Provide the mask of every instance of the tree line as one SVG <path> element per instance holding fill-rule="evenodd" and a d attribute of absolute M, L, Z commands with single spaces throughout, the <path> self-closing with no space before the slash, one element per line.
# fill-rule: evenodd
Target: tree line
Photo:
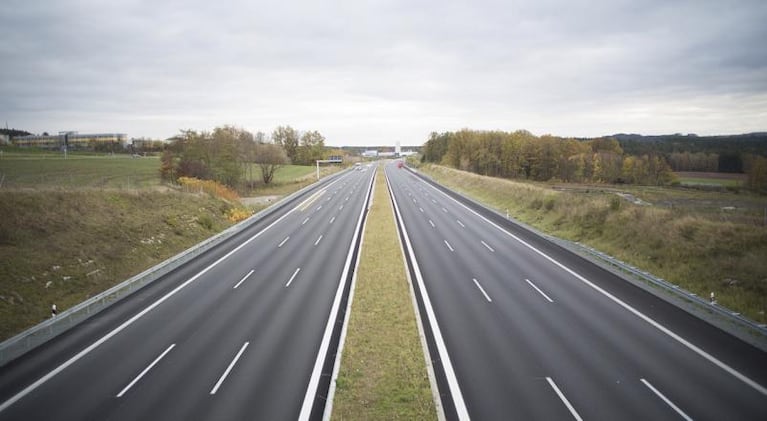
<path fill-rule="evenodd" d="M 568 182 L 627 183 L 662 185 L 672 181 L 673 173 L 667 161 L 660 155 L 651 153 L 635 156 L 625 154 L 617 140 L 608 138 L 591 139 L 587 141 L 546 135 L 539 137 L 523 130 L 513 132 L 493 131 L 479 131 L 464 129 L 456 132 L 432 133 L 423 148 L 422 161 L 442 164 L 464 170 L 495 177 L 518 178 L 540 181 L 558 180 Z"/>
<path fill-rule="evenodd" d="M 302 134 L 289 126 L 280 126 L 269 136 L 260 131 L 254 134 L 243 129 L 231 126 L 221 126 L 210 132 L 189 130 L 184 130 L 168 144 L 162 154 L 160 174 L 163 179 L 175 182 L 180 177 L 192 177 L 204 180 L 212 180 L 234 188 L 244 187 L 253 187 L 253 169 L 256 165 L 260 170 L 261 181 L 268 185 L 273 179 L 275 174 L 282 166 L 292 163 L 300 165 L 314 163 L 314 159 L 323 159 L 325 154 L 324 137 L 317 131 L 309 131 Z"/>

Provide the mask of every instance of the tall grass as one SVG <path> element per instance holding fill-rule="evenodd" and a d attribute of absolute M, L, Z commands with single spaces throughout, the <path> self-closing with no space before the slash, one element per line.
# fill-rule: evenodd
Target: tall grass
<path fill-rule="evenodd" d="M 767 322 L 767 228 L 757 219 L 724 219 L 721 213 L 700 211 L 682 206 L 664 207 L 636 205 L 616 196 L 613 190 L 600 187 L 573 192 L 552 190 L 549 185 L 524 183 L 481 176 L 444 167 L 427 165 L 419 168 L 440 182 L 458 191 L 466 194 L 502 212 L 508 211 L 514 217 L 539 229 L 562 238 L 587 244 L 702 296 L 707 296 L 714 291 L 719 303 L 762 323 Z M 662 193 L 667 197 L 675 195 L 672 188 Z"/>

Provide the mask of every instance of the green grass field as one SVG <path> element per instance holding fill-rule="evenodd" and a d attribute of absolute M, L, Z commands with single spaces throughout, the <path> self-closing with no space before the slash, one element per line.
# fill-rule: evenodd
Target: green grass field
<path fill-rule="evenodd" d="M 161 185 L 159 170 L 159 159 L 155 157 L 132 158 L 128 155 L 96 155 L 70 154 L 66 160 L 60 154 L 42 153 L 13 153 L 5 152 L 0 160 L 0 188 L 33 188 L 37 189 L 64 188 L 71 189 L 94 188 L 143 188 Z"/>

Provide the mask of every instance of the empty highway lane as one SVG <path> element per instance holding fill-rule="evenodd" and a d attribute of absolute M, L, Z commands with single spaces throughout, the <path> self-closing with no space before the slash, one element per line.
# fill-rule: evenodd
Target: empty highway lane
<path fill-rule="evenodd" d="M 326 359 L 335 346 L 331 340 L 348 282 L 375 171 L 350 171 L 318 183 L 303 195 L 206 254 L 162 278 L 59 337 L 0 369 L 0 420 L 82 420 L 99 419 L 122 420 L 152 419 L 165 420 L 216 419 L 308 419 L 322 413 L 324 397 L 316 392 L 327 387 Z"/>
<path fill-rule="evenodd" d="M 414 283 L 445 410 L 448 419 L 643 420 L 756 420 L 767 419 L 767 354 L 602 269 L 477 207 L 455 199 L 451 194 L 409 170 L 389 165 L 384 169 L 393 195 Z"/>

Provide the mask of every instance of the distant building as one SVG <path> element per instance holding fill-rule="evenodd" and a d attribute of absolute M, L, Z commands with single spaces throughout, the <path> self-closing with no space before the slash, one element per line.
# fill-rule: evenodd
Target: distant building
<path fill-rule="evenodd" d="M 31 147 L 45 149 L 61 149 L 65 146 L 70 150 L 96 150 L 108 148 L 110 145 L 117 146 L 124 149 L 128 142 L 126 134 L 118 133 L 84 134 L 79 134 L 75 132 L 63 132 L 58 135 L 31 135 L 14 137 L 11 142 L 18 147 Z"/>
<path fill-rule="evenodd" d="M 10 145 L 10 136 L 5 134 L 0 134 L 0 145 Z"/>
<path fill-rule="evenodd" d="M 378 150 L 365 150 L 364 152 L 363 150 L 362 156 L 368 158 L 374 158 L 379 156 L 379 154 Z"/>

